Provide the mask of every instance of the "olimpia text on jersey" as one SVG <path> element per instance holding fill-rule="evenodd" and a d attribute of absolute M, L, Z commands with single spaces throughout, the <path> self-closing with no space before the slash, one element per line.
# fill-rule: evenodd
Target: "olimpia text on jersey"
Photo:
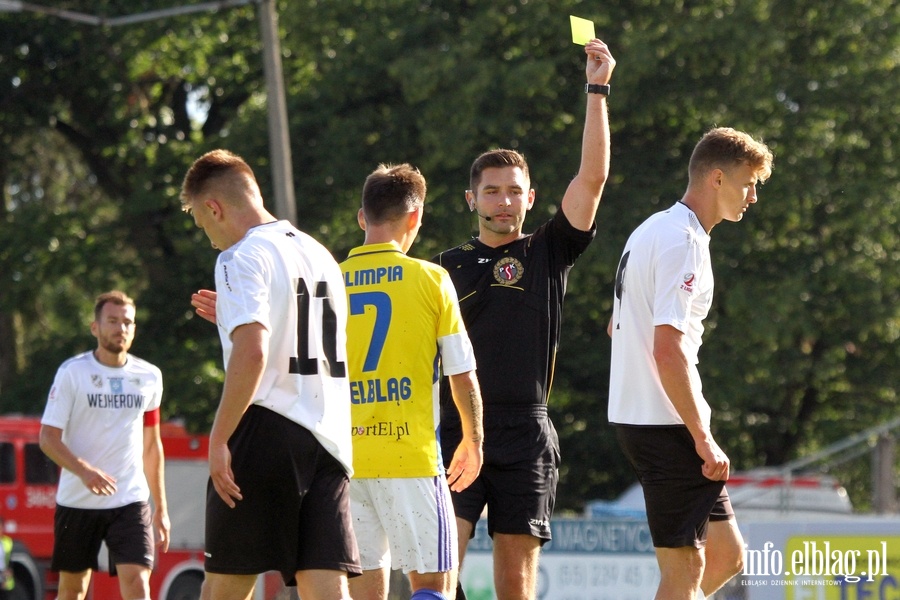
<path fill-rule="evenodd" d="M 385 282 L 403 281 L 403 268 L 399 265 L 392 266 L 362 269 L 344 272 L 344 282 L 346 287 L 376 285 Z"/>

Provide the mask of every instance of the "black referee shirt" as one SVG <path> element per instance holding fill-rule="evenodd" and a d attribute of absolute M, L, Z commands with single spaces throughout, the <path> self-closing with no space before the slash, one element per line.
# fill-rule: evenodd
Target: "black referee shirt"
<path fill-rule="evenodd" d="M 561 211 L 531 234 L 501 247 L 492 248 L 474 239 L 438 255 L 432 260 L 448 271 L 457 291 L 463 318 L 476 355 L 478 377 L 486 410 L 502 406 L 545 405 L 548 401 L 561 325 L 562 310 L 568 274 L 575 261 L 585 250 L 595 235 L 596 225 L 586 232 L 574 229 Z M 444 380 L 441 391 L 442 419 L 459 422 L 449 391 L 449 386 Z"/>

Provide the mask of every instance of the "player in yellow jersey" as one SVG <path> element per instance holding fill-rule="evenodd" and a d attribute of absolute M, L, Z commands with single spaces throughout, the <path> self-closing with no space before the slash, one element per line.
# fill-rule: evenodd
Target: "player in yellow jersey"
<path fill-rule="evenodd" d="M 354 600 L 386 600 L 390 567 L 402 570 L 409 575 L 414 600 L 453 598 L 458 572 L 457 530 L 449 490 L 462 491 L 478 476 L 482 463 L 482 407 L 473 351 L 460 314 L 455 289 L 446 271 L 439 266 L 406 256 L 421 226 L 426 189 L 425 177 L 409 164 L 380 166 L 366 180 L 358 220 L 365 233 L 365 244 L 352 250 L 342 267 L 350 312 L 347 329 L 354 475 L 351 481 L 351 508 L 364 574 L 349 581 Z M 445 477 L 439 442 L 439 385 L 441 373 L 448 375 L 464 432 Z"/>

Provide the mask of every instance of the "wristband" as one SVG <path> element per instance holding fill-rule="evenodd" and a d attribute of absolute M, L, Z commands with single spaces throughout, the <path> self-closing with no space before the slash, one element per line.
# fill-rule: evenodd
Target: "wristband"
<path fill-rule="evenodd" d="M 610 84 L 595 84 L 585 83 L 585 93 L 601 94 L 605 96 L 609 96 L 610 92 Z"/>

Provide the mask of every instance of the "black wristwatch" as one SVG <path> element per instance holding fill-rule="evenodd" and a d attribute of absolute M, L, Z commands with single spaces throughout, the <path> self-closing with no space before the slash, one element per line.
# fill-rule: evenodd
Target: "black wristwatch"
<path fill-rule="evenodd" d="M 601 94 L 605 96 L 609 96 L 610 92 L 610 84 L 595 84 L 585 83 L 585 93 Z"/>

